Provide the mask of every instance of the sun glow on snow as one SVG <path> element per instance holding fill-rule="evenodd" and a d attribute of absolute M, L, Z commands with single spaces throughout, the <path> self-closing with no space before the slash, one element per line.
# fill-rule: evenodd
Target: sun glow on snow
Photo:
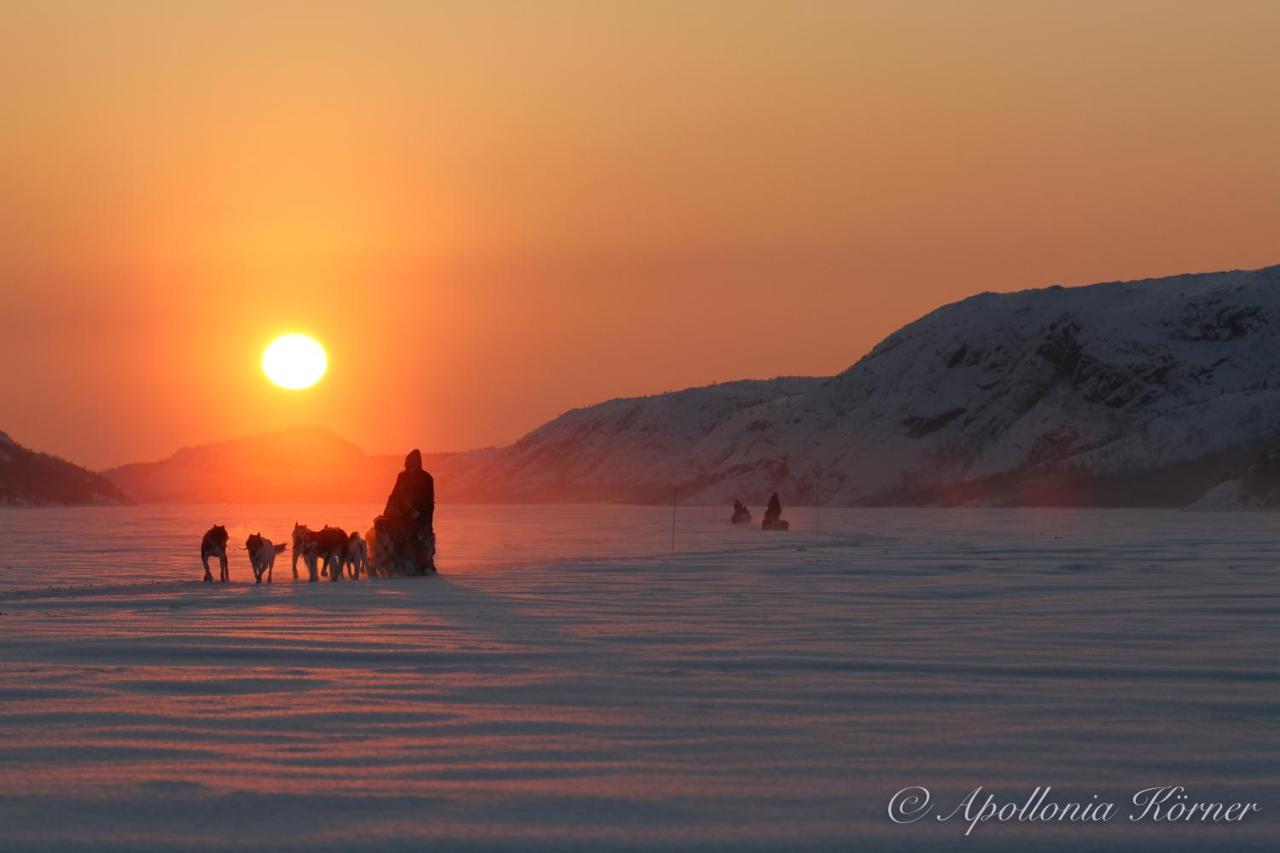
<path fill-rule="evenodd" d="M 327 356 L 322 346 L 314 339 L 302 334 L 295 333 L 282 336 L 273 341 L 264 351 L 262 359 L 262 369 L 270 381 L 283 388 L 293 390 L 306 388 L 316 383 L 324 374 L 327 368 Z"/>

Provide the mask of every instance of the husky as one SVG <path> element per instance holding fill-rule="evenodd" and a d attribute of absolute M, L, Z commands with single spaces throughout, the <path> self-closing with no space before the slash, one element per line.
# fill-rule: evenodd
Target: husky
<path fill-rule="evenodd" d="M 362 570 L 368 575 L 367 544 L 358 532 L 353 531 L 349 534 L 345 550 L 345 561 L 351 578 L 358 579 Z"/>
<path fill-rule="evenodd" d="M 229 536 L 225 526 L 216 525 L 204 534 L 201 544 L 201 560 L 204 570 L 204 582 L 212 582 L 213 578 L 208 562 L 211 557 L 218 557 L 220 564 L 220 581 L 227 583 L 229 579 L 228 562 L 226 548 Z"/>
<path fill-rule="evenodd" d="M 320 555 L 320 550 L 317 538 L 319 534 L 303 525 L 296 522 L 292 534 L 292 566 L 294 579 L 298 579 L 297 561 L 301 557 L 308 570 L 310 582 L 318 581 L 318 572 L 317 561 Z"/>
<path fill-rule="evenodd" d="M 389 576 L 387 572 L 381 570 L 385 568 L 380 552 L 380 542 L 375 519 L 375 526 L 369 529 L 364 535 L 366 559 L 365 566 L 366 576 L 371 579 L 380 575 L 384 577 Z"/>
<path fill-rule="evenodd" d="M 348 535 L 343 529 L 326 525 L 317 533 L 313 534 L 319 556 L 323 562 L 323 569 L 321 573 L 329 576 L 330 580 L 335 582 L 341 579 L 348 545 Z"/>
<path fill-rule="evenodd" d="M 255 583 L 261 584 L 264 573 L 269 584 L 273 579 L 273 568 L 276 555 L 284 552 L 286 546 L 282 544 L 277 545 L 262 537 L 258 532 L 249 536 L 245 542 L 255 579 Z"/>

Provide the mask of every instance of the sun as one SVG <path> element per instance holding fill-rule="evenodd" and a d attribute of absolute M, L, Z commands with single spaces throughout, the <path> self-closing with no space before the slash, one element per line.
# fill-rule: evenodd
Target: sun
<path fill-rule="evenodd" d="M 327 370 L 327 357 L 324 349 L 317 341 L 306 335 L 294 333 L 281 336 L 270 343 L 262 355 L 262 369 L 269 380 L 281 388 L 299 390 L 315 384 Z"/>

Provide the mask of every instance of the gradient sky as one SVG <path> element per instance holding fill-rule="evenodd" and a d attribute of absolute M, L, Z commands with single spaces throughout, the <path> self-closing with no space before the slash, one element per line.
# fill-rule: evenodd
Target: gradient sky
<path fill-rule="evenodd" d="M 19 441 L 93 467 L 163 457 L 178 447 L 302 423 L 324 424 L 372 451 L 458 449 L 508 441 L 571 406 L 735 378 L 837 373 L 888 333 L 940 304 L 978 292 L 1280 263 L 1280 2 L 1073 2 L 693 3 L 6 3 L 0 13 L 0 84 L 6 94 L 0 148 L 0 427 Z M 331 373 L 314 390 L 287 393 L 268 384 L 257 367 L 262 349 L 279 332 L 307 330 L 328 347 Z"/>

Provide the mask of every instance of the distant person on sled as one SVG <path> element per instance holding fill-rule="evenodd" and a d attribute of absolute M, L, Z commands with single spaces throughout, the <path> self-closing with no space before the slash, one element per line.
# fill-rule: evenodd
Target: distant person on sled
<path fill-rule="evenodd" d="M 762 525 L 762 530 L 774 530 L 785 531 L 789 530 L 789 522 L 781 518 L 782 509 L 778 495 L 775 491 L 770 498 L 763 518 Z"/>
<path fill-rule="evenodd" d="M 423 469 L 420 450 L 414 449 L 405 458 L 404 470 L 400 472 L 385 507 L 383 515 L 394 524 L 415 531 L 414 555 L 421 573 L 434 572 L 435 540 L 433 521 L 435 504 L 433 477 Z"/>

